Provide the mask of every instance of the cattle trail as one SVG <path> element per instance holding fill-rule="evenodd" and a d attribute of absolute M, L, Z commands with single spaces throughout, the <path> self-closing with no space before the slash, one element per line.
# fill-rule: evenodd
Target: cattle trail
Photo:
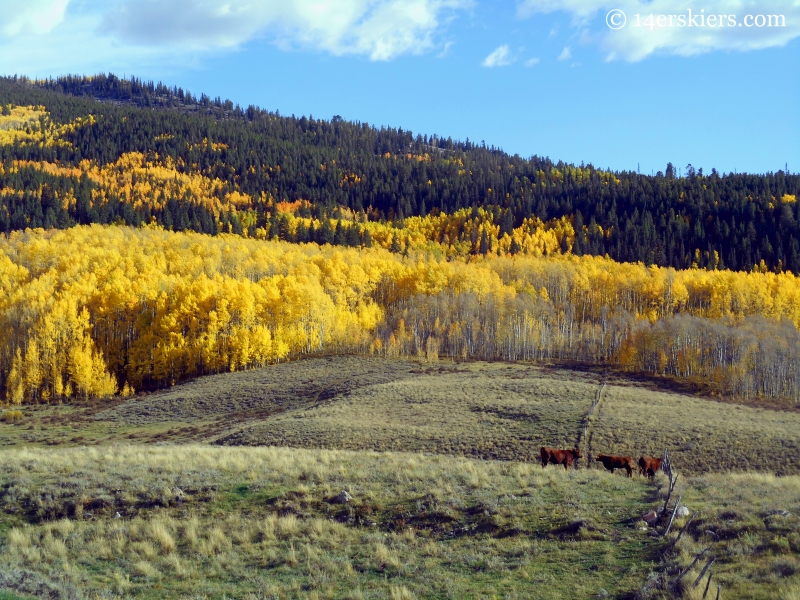
<path fill-rule="evenodd" d="M 607 384 L 604 381 L 596 393 L 595 398 L 582 421 L 582 426 L 578 434 L 575 447 L 579 449 L 581 444 L 585 439 L 586 443 L 586 451 L 585 455 L 587 463 L 587 468 L 591 468 L 592 464 L 592 460 L 591 443 L 592 435 L 589 429 L 592 417 L 602 398 L 603 392 Z M 577 468 L 577 460 L 576 465 Z"/>

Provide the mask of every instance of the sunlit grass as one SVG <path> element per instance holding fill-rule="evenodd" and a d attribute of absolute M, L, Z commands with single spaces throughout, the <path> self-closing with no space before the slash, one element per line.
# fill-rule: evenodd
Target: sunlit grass
<path fill-rule="evenodd" d="M 477 461 L 457 457 L 274 448 L 158 447 L 118 446 L 67 450 L 14 450 L 0 455 L 3 515 L 16 523 L 1 539 L 0 568 L 30 569 L 50 578 L 61 572 L 86 591 L 106 589 L 148 597 L 176 597 L 199 589 L 212 596 L 254 594 L 288 598 L 317 594 L 319 598 L 370 597 L 394 598 L 504 596 L 515 598 L 582 598 L 604 589 L 612 593 L 634 592 L 655 565 L 647 558 L 654 541 L 629 521 L 646 507 L 652 489 L 645 482 L 583 471 L 566 472 L 523 463 Z M 562 535 L 557 528 L 578 519 L 594 524 L 591 531 Z M 355 499 L 348 505 L 334 505 L 325 500 L 347 488 Z"/>
<path fill-rule="evenodd" d="M 800 473 L 800 413 L 726 403 L 678 394 L 645 390 L 635 387 L 609 385 L 592 421 L 592 447 L 593 451 L 638 457 L 642 455 L 661 456 L 668 447 L 676 468 L 686 474 L 696 474 L 735 471 L 763 471 L 785 475 Z"/>

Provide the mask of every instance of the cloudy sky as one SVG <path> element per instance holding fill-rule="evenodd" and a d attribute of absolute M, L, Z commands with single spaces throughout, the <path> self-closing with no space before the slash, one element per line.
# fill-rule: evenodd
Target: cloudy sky
<path fill-rule="evenodd" d="M 800 0 L 297 0 L 3 0 L 3 18 L 0 22 L 0 74 L 24 74 L 34 77 L 111 72 L 162 81 L 191 90 L 297 115 L 333 116 L 494 144 L 510 152 L 647 172 L 663 169 L 667 162 L 710 169 L 760 172 L 800 168 Z"/>

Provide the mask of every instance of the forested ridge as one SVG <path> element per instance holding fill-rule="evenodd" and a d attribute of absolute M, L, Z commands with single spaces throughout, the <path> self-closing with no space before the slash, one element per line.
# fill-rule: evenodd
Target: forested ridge
<path fill-rule="evenodd" d="M 27 228 L 65 228 L 77 223 L 159 223 L 168 229 L 211 233 L 230 232 L 257 238 L 324 242 L 361 247 L 377 243 L 398 253 L 425 246 L 447 256 L 470 254 L 592 254 L 629 262 L 688 268 L 800 272 L 800 209 L 797 202 L 800 175 L 781 172 L 762 174 L 725 174 L 669 165 L 656 175 L 609 171 L 589 165 L 571 165 L 536 156 L 526 159 L 480 144 L 345 121 L 290 117 L 251 106 L 243 109 L 229 101 L 194 96 L 178 88 L 110 75 L 35 81 L 14 77 L 0 80 L 0 229 L 6 233 Z"/>

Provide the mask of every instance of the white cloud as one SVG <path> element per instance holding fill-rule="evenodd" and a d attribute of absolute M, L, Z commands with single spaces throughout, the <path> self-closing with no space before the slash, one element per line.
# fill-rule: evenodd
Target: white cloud
<path fill-rule="evenodd" d="M 260 35 L 273 36 L 283 48 L 299 46 L 327 52 L 336 55 L 362 55 L 374 60 L 389 60 L 403 54 L 419 54 L 430 50 L 436 46 L 435 36 L 456 11 L 470 6 L 470 0 L 338 0 L 334 2 L 322 2 L 318 0 L 271 0 L 263 2 L 248 0 L 229 0 L 224 3 L 212 0 L 121 0 L 103 18 L 103 28 L 125 43 L 149 46 L 172 46 L 182 44 L 197 47 L 234 47 Z"/>
<path fill-rule="evenodd" d="M 69 6 L 62 20 L 46 32 L 29 27 L 18 32 L 12 37 L 0 35 L 0 74 L 22 74 L 33 77 L 57 76 L 67 73 L 85 73 L 90 74 L 110 71 L 129 74 L 146 71 L 153 67 L 175 66 L 182 69 L 199 66 L 198 53 L 167 51 L 157 48 L 136 48 L 120 43 L 114 38 L 97 34 L 103 16 L 79 6 Z"/>
<path fill-rule="evenodd" d="M 518 4 L 518 11 L 521 16 L 526 17 L 536 13 L 546 13 L 558 11 L 566 11 L 572 13 L 574 17 L 581 19 L 592 15 L 605 4 L 603 0 L 521 0 Z"/>
<path fill-rule="evenodd" d="M 3 17 L 0 21 L 0 71 L 7 73 L 24 73 L 34 76 L 71 72 L 118 71 L 143 71 L 150 65 L 198 66 L 211 53 L 235 49 L 255 38 L 266 38 L 284 49 L 302 48 L 339 56 L 350 55 L 363 56 L 375 61 L 390 60 L 402 55 L 416 55 L 448 47 L 444 36 L 447 25 L 461 10 L 471 6 L 472 0 L 258 0 L 3 0 Z"/>
<path fill-rule="evenodd" d="M 0 23 L 0 37 L 14 37 L 21 34 L 31 33 L 41 35 L 49 32 L 63 20 L 65 11 L 69 0 L 27 0 L 14 3 L 6 1 L 2 9 L 2 19 Z"/>
<path fill-rule="evenodd" d="M 443 58 L 448 55 L 448 54 L 454 43 L 453 41 L 447 41 L 441 51 L 435 56 L 438 58 Z"/>
<path fill-rule="evenodd" d="M 772 0 L 768 4 L 760 0 L 704 0 L 703 4 L 690 6 L 679 0 L 523 0 L 517 5 L 520 16 L 527 17 L 536 13 L 565 12 L 572 16 L 573 25 L 582 30 L 582 40 L 600 45 L 609 60 L 619 59 L 636 62 L 655 54 L 690 56 L 716 51 L 747 51 L 781 46 L 800 36 L 800 0 Z M 694 14 L 736 16 L 735 26 L 720 25 L 723 19 L 716 18 L 714 26 L 659 26 L 653 19 L 653 27 L 645 26 L 644 22 L 648 15 L 687 15 L 690 7 Z M 765 15 L 784 15 L 786 27 L 748 27 L 741 25 L 747 15 Z M 613 9 L 623 10 L 628 19 L 623 29 L 611 30 L 605 23 L 606 14 Z M 640 14 L 638 28 L 633 17 Z"/>
<path fill-rule="evenodd" d="M 572 58 L 571 48 L 567 45 L 562 51 L 558 57 L 559 62 L 560 61 L 564 61 L 569 60 Z"/>
<path fill-rule="evenodd" d="M 512 61 L 509 57 L 509 46 L 506 44 L 497 48 L 482 61 L 482 66 L 492 68 L 492 67 L 505 66 L 509 65 Z"/>
<path fill-rule="evenodd" d="M 535 57 L 525 61 L 524 66 L 526 67 L 530 67 L 534 66 L 540 62 L 539 58 Z"/>

